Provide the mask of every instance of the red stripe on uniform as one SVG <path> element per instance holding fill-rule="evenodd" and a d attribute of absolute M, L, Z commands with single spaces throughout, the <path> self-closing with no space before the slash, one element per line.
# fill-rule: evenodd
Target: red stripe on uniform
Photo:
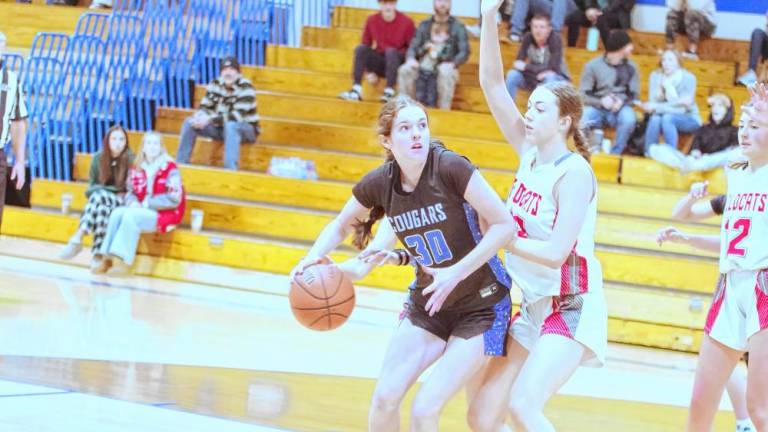
<path fill-rule="evenodd" d="M 715 296 L 709 310 L 704 328 L 705 334 L 709 334 L 719 314 L 725 295 L 725 287 L 726 281 L 724 280 L 724 276 L 721 276 L 721 280 L 718 285 Z"/>
<path fill-rule="evenodd" d="M 586 258 L 579 256 L 574 251 L 569 256 L 561 267 L 561 289 L 560 294 L 561 296 L 573 294 L 583 294 L 588 292 L 588 268 Z"/>
<path fill-rule="evenodd" d="M 546 318 L 543 324 L 541 334 L 555 334 L 563 336 L 568 338 L 573 339 L 574 337 L 571 332 L 564 320 L 562 315 L 560 311 L 556 311 Z"/>
<path fill-rule="evenodd" d="M 583 294 L 588 292 L 588 271 L 587 262 L 586 258 L 579 256 L 579 276 L 578 280 L 579 284 L 579 293 Z"/>
<path fill-rule="evenodd" d="M 768 329 L 768 295 L 764 292 L 763 292 L 758 284 L 755 288 L 756 298 L 756 306 L 759 320 L 760 330 Z"/>

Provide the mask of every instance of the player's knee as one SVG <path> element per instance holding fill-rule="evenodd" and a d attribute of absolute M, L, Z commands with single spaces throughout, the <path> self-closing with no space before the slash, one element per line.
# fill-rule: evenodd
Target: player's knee
<path fill-rule="evenodd" d="M 412 424 L 430 424 L 438 419 L 442 407 L 435 404 L 435 403 L 417 395 L 413 403 L 411 411 Z"/>
<path fill-rule="evenodd" d="M 535 409 L 529 401 L 522 397 L 513 397 L 509 402 L 508 407 L 509 413 L 514 423 L 518 424 L 522 423 L 526 423 L 525 421 L 529 416 L 533 414 Z"/>
<path fill-rule="evenodd" d="M 747 405 L 749 416 L 758 431 L 764 431 L 768 430 L 768 400 L 764 397 L 748 397 Z"/>
<path fill-rule="evenodd" d="M 490 413 L 482 411 L 474 406 L 471 406 L 467 414 L 467 424 L 472 432 L 496 432 L 498 429 L 495 419 Z"/>
<path fill-rule="evenodd" d="M 380 412 L 390 412 L 398 410 L 404 394 L 403 393 L 392 388 L 387 388 L 377 387 L 374 393 L 371 404 L 371 409 Z"/>

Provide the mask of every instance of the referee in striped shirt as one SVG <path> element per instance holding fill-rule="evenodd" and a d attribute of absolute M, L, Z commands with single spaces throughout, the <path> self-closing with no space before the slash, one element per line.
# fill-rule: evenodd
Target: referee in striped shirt
<path fill-rule="evenodd" d="M 16 74 L 2 65 L 2 57 L 6 44 L 6 36 L 0 31 L 0 227 L 2 223 L 2 213 L 5 197 L 7 174 L 7 160 L 3 150 L 4 146 L 10 139 L 15 157 L 15 163 L 11 169 L 10 180 L 15 183 L 16 190 L 20 190 L 25 182 L 25 148 L 27 108 Z"/>

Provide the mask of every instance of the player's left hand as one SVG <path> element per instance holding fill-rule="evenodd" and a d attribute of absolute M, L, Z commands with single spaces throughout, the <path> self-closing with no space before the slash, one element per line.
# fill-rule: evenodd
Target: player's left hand
<path fill-rule="evenodd" d="M 400 261 L 398 254 L 390 250 L 366 250 L 358 255 L 358 259 L 367 264 L 373 264 L 377 266 L 386 265 L 399 265 Z"/>
<path fill-rule="evenodd" d="M 452 267 L 440 268 L 430 268 L 425 266 L 421 266 L 422 270 L 433 278 L 433 282 L 422 291 L 424 296 L 430 296 L 424 308 L 430 316 L 434 316 L 435 313 L 439 312 L 444 302 L 457 285 L 463 279 Z"/>

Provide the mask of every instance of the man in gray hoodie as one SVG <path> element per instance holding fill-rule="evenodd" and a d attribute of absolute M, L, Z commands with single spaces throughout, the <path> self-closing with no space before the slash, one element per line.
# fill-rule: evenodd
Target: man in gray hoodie
<path fill-rule="evenodd" d="M 629 60 L 633 47 L 630 37 L 624 30 L 613 30 L 606 41 L 606 53 L 590 61 L 585 65 L 581 77 L 580 88 L 585 106 L 580 127 L 590 131 L 608 126 L 616 128 L 615 142 L 611 150 L 611 154 L 621 154 L 625 147 L 636 125 L 636 116 L 632 107 L 639 94 L 639 76 L 638 69 L 635 63 Z"/>

